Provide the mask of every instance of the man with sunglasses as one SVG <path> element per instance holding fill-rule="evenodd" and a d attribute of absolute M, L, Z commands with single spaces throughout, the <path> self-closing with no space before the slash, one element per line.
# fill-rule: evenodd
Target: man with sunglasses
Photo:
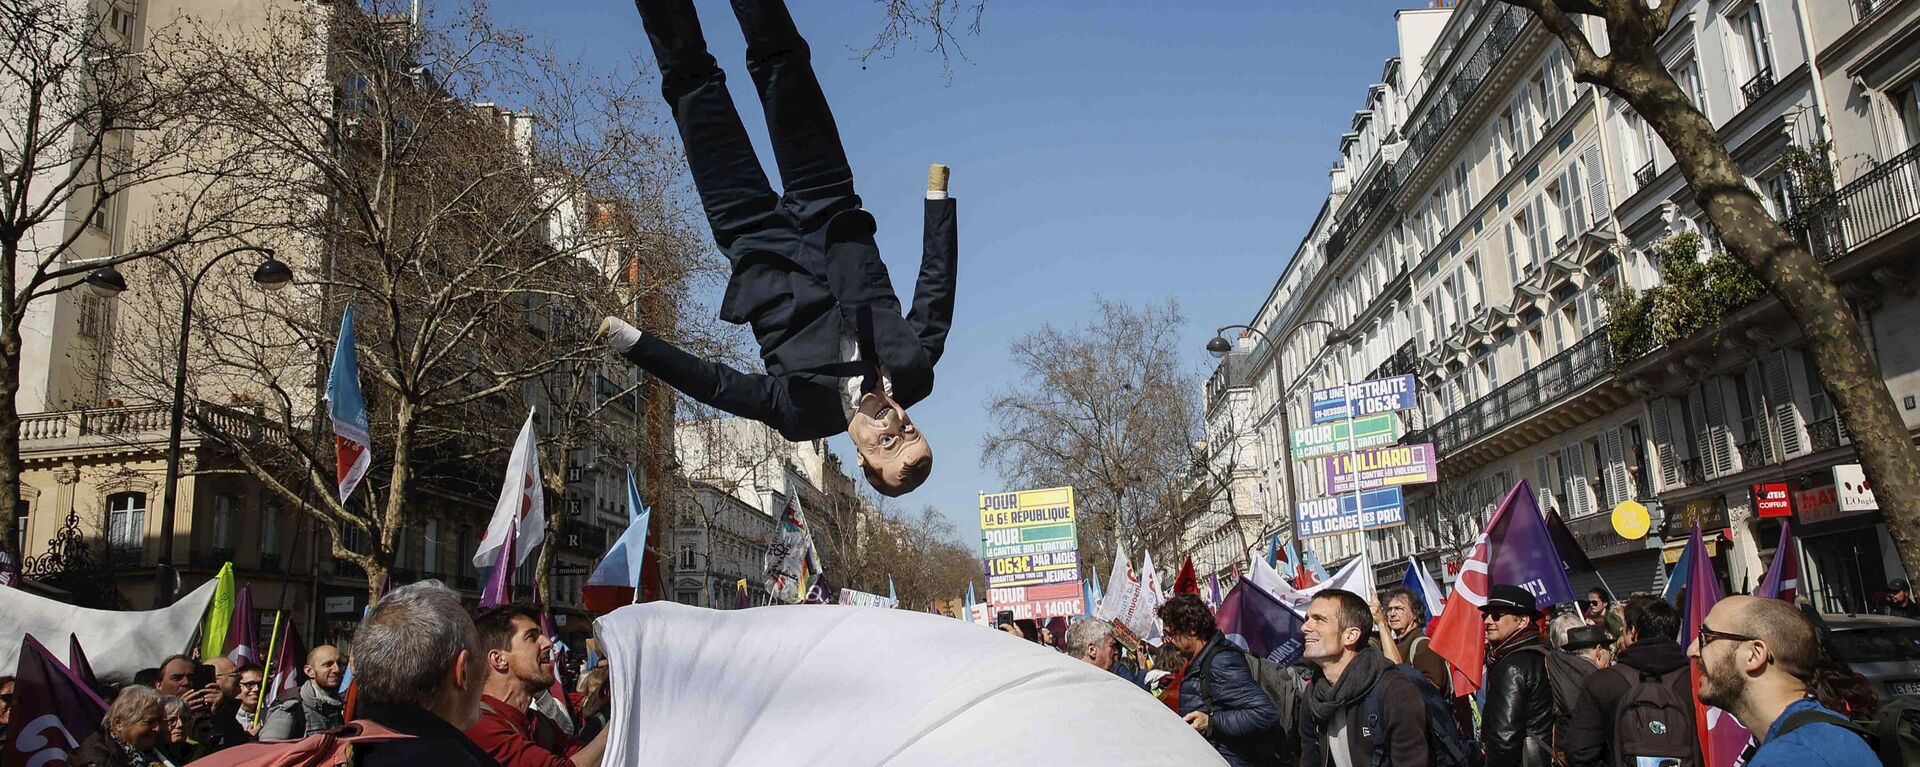
<path fill-rule="evenodd" d="M 1584 617 L 1589 625 L 1603 628 L 1609 636 L 1618 638 L 1624 635 L 1625 623 L 1624 617 L 1616 609 L 1610 593 L 1604 587 L 1595 587 L 1588 592 L 1582 605 Z"/>
<path fill-rule="evenodd" d="M 1778 599 L 1734 595 L 1718 602 L 1695 632 L 1687 653 L 1700 666 L 1699 701 L 1730 713 L 1753 734 L 1757 747 L 1745 763 L 1749 767 L 1854 767 L 1877 764 L 1877 757 L 1842 715 L 1824 707 L 1809 693 L 1805 679 L 1811 674 L 1819 652 L 1814 628 L 1794 605 Z"/>
<path fill-rule="evenodd" d="M 1519 585 L 1498 584 L 1491 587 L 1486 603 L 1480 607 L 1488 643 L 1481 736 L 1489 765 L 1520 767 L 1547 767 L 1553 763 L 1553 728 L 1557 714 L 1551 682 L 1547 670 L 1547 649 L 1537 624 L 1541 616 L 1534 594 Z"/>

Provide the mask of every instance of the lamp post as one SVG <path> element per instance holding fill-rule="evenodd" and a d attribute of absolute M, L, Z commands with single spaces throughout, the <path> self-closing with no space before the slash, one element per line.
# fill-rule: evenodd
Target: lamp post
<path fill-rule="evenodd" d="M 214 266 L 230 256 L 244 252 L 257 252 L 266 258 L 254 270 L 252 280 L 266 290 L 277 290 L 292 283 L 294 276 L 290 267 L 276 258 L 274 249 L 250 245 L 242 245 L 223 251 L 216 255 L 191 276 L 179 265 L 170 259 L 156 259 L 174 270 L 182 282 L 182 305 L 172 394 L 166 470 L 161 511 L 161 545 L 158 570 L 161 581 L 157 601 L 162 606 L 172 603 L 175 577 L 172 560 L 175 516 L 185 404 L 186 366 L 194 297 L 201 282 Z"/>
<path fill-rule="evenodd" d="M 1281 432 L 1280 447 L 1285 455 L 1283 475 L 1286 492 L 1286 503 L 1291 506 L 1297 503 L 1297 493 L 1287 402 L 1291 386 L 1285 379 L 1284 368 L 1277 356 L 1275 360 L 1279 416 Z M 1216 335 L 1206 343 L 1206 350 L 1216 358 L 1224 359 L 1232 352 L 1233 346 L 1223 335 L 1227 330 L 1241 329 L 1258 336 L 1264 344 L 1275 345 L 1265 333 L 1248 325 L 1227 325 L 1216 330 Z M 1330 347 L 1347 341 L 1346 334 L 1332 322 L 1318 319 L 1308 319 L 1302 321 L 1282 337 L 1281 347 L 1297 331 L 1311 325 L 1323 325 L 1330 331 L 1327 337 Z M 1307 364 L 1309 369 L 1318 364 L 1320 354 Z M 1282 508 L 1282 513 L 1291 517 L 1293 510 Z M 1263 530 L 1263 539 L 1272 533 Z"/>

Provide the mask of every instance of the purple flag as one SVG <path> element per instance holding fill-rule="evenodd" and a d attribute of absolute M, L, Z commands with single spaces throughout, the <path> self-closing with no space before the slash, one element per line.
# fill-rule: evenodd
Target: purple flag
<path fill-rule="evenodd" d="M 240 665 L 262 665 L 261 659 L 266 649 L 259 640 L 257 620 L 251 595 L 251 584 L 241 586 L 235 600 L 224 649 L 227 657 Z"/>
<path fill-rule="evenodd" d="M 70 635 L 69 660 L 69 668 L 77 679 L 89 689 L 97 692 L 102 688 L 93 669 L 82 648 L 77 635 Z"/>
<path fill-rule="evenodd" d="M 1217 610 L 1222 602 L 1222 595 L 1218 573 L 1216 572 L 1210 575 L 1209 593 L 1208 604 Z"/>
<path fill-rule="evenodd" d="M 505 604 L 511 601 L 514 565 L 513 557 L 503 556 L 494 560 L 477 607 L 481 609 Z M 515 542 L 517 525 L 508 525 L 505 535 L 504 550 L 511 551 Z"/>
<path fill-rule="evenodd" d="M 104 701 L 53 656 L 32 635 L 25 635 L 16 676 L 13 702 L 4 750 L 0 750 L 0 765 L 65 765 L 70 752 L 99 729 L 107 708 Z"/>
<path fill-rule="evenodd" d="M 1772 562 L 1755 595 L 1793 602 L 1797 596 L 1799 573 L 1798 546 L 1788 523 L 1782 521 L 1780 539 L 1775 551 Z"/>
<path fill-rule="evenodd" d="M 1560 515 L 1555 510 L 1549 509 L 1546 515 L 1548 527 L 1552 540 L 1566 567 L 1571 572 L 1596 572 L 1597 568 L 1583 550 Z"/>
<path fill-rule="evenodd" d="M 1527 480 L 1521 480 L 1510 491 L 1501 505 L 1509 508 L 1487 532 L 1490 549 L 1489 584 L 1519 585 L 1534 594 L 1538 607 L 1574 602 L 1575 597 L 1567 576 L 1567 568 L 1554 544 L 1546 523 L 1537 506 L 1534 493 Z"/>
<path fill-rule="evenodd" d="M 18 555 L 12 551 L 10 546 L 0 541 L 0 587 L 18 588 L 20 581 L 18 562 Z"/>
<path fill-rule="evenodd" d="M 1244 578 L 1227 593 L 1217 613 L 1217 625 L 1228 640 L 1255 655 L 1285 666 L 1298 661 L 1304 648 L 1301 617 L 1283 604 L 1277 597 L 1254 584 L 1252 578 Z"/>

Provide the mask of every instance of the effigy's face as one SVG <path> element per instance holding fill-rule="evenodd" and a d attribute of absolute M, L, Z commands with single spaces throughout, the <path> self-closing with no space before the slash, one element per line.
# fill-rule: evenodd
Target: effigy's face
<path fill-rule="evenodd" d="M 879 394 L 866 394 L 850 421 L 848 431 L 869 484 L 884 495 L 896 497 L 917 488 L 930 473 L 932 458 L 930 445 L 903 407 L 889 397 Z"/>

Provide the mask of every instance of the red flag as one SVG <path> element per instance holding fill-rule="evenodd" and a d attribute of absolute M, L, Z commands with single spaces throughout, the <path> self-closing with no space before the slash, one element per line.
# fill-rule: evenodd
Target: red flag
<path fill-rule="evenodd" d="M 1448 662 L 1452 672 L 1453 691 L 1456 696 L 1470 695 L 1479 688 L 1484 670 L 1486 634 L 1479 607 L 1486 603 L 1486 594 L 1490 586 L 1488 571 L 1489 544 L 1484 532 L 1475 542 L 1467 560 L 1463 565 L 1441 615 L 1431 631 L 1431 647 Z"/>
<path fill-rule="evenodd" d="M 307 650 L 303 644 L 292 620 L 287 618 L 271 667 L 271 675 L 263 692 L 260 707 L 262 711 L 282 700 L 299 694 L 300 676 Z"/>
<path fill-rule="evenodd" d="M 1179 595 L 1186 594 L 1199 595 L 1199 590 L 1197 578 L 1190 555 L 1185 558 L 1178 573 L 1174 587 L 1174 594 Z"/>
<path fill-rule="evenodd" d="M 1733 717 L 1724 711 L 1700 702 L 1698 697 L 1701 667 L 1697 660 L 1691 668 L 1696 712 L 1696 720 L 1704 763 L 1708 767 L 1729 767 L 1736 763 L 1752 735 Z M 1700 626 L 1713 605 L 1722 598 L 1719 582 L 1705 547 L 1700 528 L 1696 521 L 1687 545 L 1691 555 L 1685 606 L 1686 614 L 1682 627 L 1681 643 L 1685 646 L 1692 641 L 1694 627 Z"/>

